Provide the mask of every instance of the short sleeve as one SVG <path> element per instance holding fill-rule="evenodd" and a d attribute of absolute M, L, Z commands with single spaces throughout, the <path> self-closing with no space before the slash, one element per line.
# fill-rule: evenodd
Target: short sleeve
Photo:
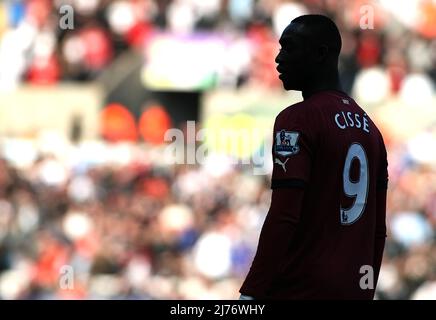
<path fill-rule="evenodd" d="M 273 145 L 272 149 L 273 169 L 271 185 L 271 189 L 303 187 L 309 182 L 311 171 L 313 148 L 310 129 L 306 121 L 296 112 L 283 113 L 283 112 L 276 117 L 273 132 Z"/>

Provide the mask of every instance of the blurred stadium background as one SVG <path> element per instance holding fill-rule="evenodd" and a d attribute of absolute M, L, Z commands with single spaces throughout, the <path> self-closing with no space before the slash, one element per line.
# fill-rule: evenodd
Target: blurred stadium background
<path fill-rule="evenodd" d="M 246 158 L 264 145 L 269 138 L 274 118 L 279 110 L 301 99 L 300 94 L 284 92 L 278 80 L 274 62 L 279 34 L 292 18 L 305 13 L 324 13 L 335 19 L 342 33 L 343 41 L 340 70 L 344 87 L 367 111 L 383 131 L 389 154 L 388 237 L 376 299 L 436 299 L 436 0 L 368 0 L 364 1 L 324 0 L 289 1 L 273 0 L 2 0 L 0 4 L 0 299 L 234 299 L 253 257 L 258 237 L 270 201 L 269 174 L 254 176 L 251 165 L 233 165 L 231 160 Z M 202 165 L 169 165 L 164 156 L 164 132 L 171 127 L 186 131 L 187 120 L 196 121 L 196 129 L 220 130 L 265 129 L 268 135 L 257 137 L 248 149 L 238 148 L 233 154 L 225 144 L 209 144 L 210 160 Z M 70 4 L 74 9 L 74 29 L 63 30 L 59 27 L 60 7 Z M 72 266 L 73 287 L 62 286 L 63 266 Z M 374 8 L 374 29 L 360 29 L 362 17 L 369 16 Z"/>

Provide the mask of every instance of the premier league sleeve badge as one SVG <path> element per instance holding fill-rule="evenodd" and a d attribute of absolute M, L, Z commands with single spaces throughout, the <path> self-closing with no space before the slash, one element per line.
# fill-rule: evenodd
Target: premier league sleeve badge
<path fill-rule="evenodd" d="M 299 152 L 300 148 L 298 145 L 299 132 L 281 130 L 275 134 L 275 141 L 274 148 L 275 154 L 285 157 L 289 157 L 289 156 L 297 154 Z"/>

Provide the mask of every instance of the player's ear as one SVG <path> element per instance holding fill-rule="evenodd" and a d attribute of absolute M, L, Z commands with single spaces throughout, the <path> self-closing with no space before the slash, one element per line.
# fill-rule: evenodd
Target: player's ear
<path fill-rule="evenodd" d="M 319 45 L 316 51 L 316 58 L 317 62 L 322 62 L 326 60 L 329 52 L 329 49 L 327 45 L 321 44 L 323 45 Z"/>

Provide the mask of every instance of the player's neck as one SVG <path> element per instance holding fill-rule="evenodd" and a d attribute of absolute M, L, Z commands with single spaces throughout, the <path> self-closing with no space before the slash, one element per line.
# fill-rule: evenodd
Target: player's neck
<path fill-rule="evenodd" d="M 311 96 L 317 93 L 324 91 L 343 91 L 342 86 L 341 86 L 338 73 L 336 72 L 335 74 L 334 72 L 332 77 L 317 77 L 317 81 L 312 81 L 307 87 L 302 90 L 302 94 L 305 101 L 307 99 Z M 326 72 L 324 74 L 331 74 L 333 73 Z"/>

